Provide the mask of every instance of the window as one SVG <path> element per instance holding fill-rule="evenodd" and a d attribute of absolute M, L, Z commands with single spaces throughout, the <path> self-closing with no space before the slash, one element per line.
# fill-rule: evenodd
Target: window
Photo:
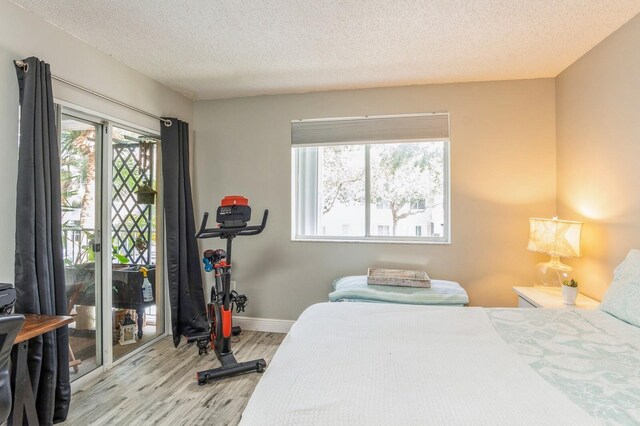
<path fill-rule="evenodd" d="M 425 210 L 426 208 L 426 200 L 424 199 L 418 199 L 420 200 L 415 200 L 411 201 L 411 209 L 414 210 Z"/>
<path fill-rule="evenodd" d="M 385 225 L 379 225 L 378 228 L 378 235 L 383 236 L 389 236 L 389 226 Z"/>
<path fill-rule="evenodd" d="M 449 165 L 448 114 L 418 114 L 420 115 L 322 120 L 292 121 L 293 198 L 293 212 L 292 237 L 299 240 L 373 240 L 392 241 L 449 242 Z"/>

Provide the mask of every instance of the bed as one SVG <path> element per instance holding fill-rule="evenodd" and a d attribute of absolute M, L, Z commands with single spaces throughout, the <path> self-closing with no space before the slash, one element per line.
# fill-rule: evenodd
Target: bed
<path fill-rule="evenodd" d="M 601 311 L 585 311 L 538 309 L 485 309 L 376 304 L 325 303 L 309 307 L 291 329 L 257 387 L 242 417 L 242 425 L 433 424 L 601 424 L 600 419 L 620 424 L 640 423 L 640 330 Z"/>
<path fill-rule="evenodd" d="M 475 424 L 500 425 L 529 424 L 543 425 L 640 424 L 640 290 L 640 266 L 632 271 L 633 287 L 611 284 L 602 307 L 618 316 L 599 310 L 582 311 L 567 309 L 495 309 L 360 303 L 320 303 L 308 308 L 290 330 L 256 388 L 242 416 L 241 425 L 409 425 L 420 424 L 449 425 Z M 640 252 L 636 252 L 636 264 L 640 265 Z M 621 318 L 630 315 L 625 323 Z"/>

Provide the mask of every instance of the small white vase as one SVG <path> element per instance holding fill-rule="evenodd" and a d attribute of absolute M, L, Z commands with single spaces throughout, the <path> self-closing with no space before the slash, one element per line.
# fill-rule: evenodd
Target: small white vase
<path fill-rule="evenodd" d="M 571 287 L 563 285 L 562 286 L 562 291 L 563 303 L 566 305 L 575 305 L 575 301 L 577 297 L 578 291 L 578 287 Z"/>

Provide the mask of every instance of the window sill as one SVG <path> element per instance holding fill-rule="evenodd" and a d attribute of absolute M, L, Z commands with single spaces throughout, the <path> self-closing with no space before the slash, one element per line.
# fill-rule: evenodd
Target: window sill
<path fill-rule="evenodd" d="M 335 237 L 329 238 L 316 238 L 310 237 L 306 238 L 295 237 L 291 238 L 291 242 L 304 242 L 337 243 L 380 244 L 398 244 L 421 245 L 450 245 L 452 241 L 436 241 L 430 240 L 408 239 L 372 239 L 354 238 L 352 239 Z"/>

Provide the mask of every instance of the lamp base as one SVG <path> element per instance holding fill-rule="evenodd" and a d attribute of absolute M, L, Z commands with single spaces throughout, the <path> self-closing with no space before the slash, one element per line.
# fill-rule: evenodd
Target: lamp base
<path fill-rule="evenodd" d="M 565 264 L 560 261 L 558 256 L 551 256 L 551 261 L 537 264 L 535 268 L 535 280 L 537 285 L 548 286 L 560 286 L 562 282 L 571 278 L 572 270 L 570 266 Z"/>

